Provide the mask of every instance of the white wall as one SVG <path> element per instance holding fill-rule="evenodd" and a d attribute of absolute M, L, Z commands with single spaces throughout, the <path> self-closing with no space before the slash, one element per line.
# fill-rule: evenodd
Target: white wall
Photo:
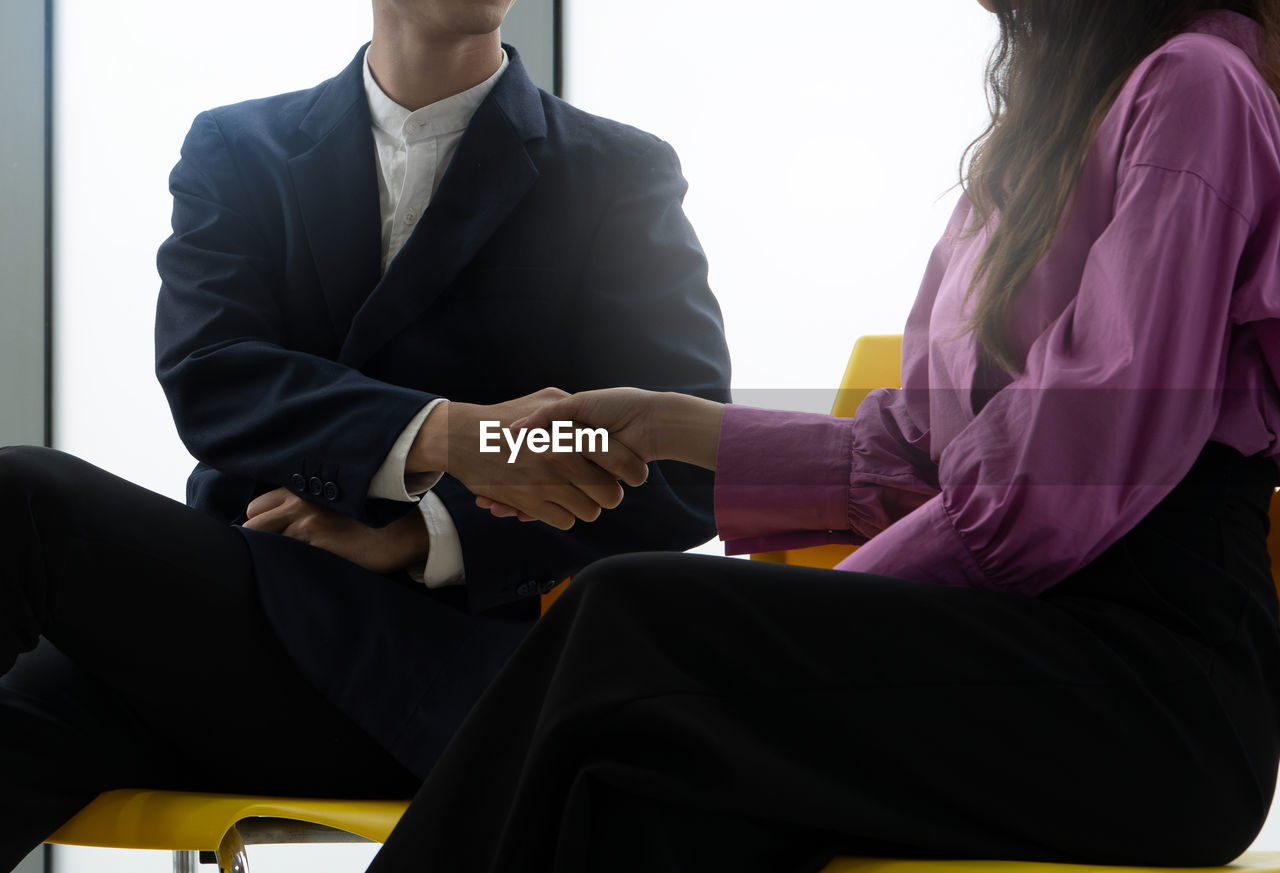
<path fill-rule="evenodd" d="M 691 187 L 686 206 L 712 260 L 712 283 L 724 307 L 739 396 L 797 408 L 825 408 L 853 339 L 861 333 L 899 332 L 929 252 L 950 213 L 960 152 L 985 121 L 981 73 L 993 31 L 989 15 L 967 0 L 923 0 L 910 4 L 864 0 L 819 0 L 790 4 L 752 0 L 568 0 L 566 61 L 568 96 L 584 108 L 634 123 L 668 139 L 681 155 Z M 224 0 L 216 5 L 173 0 L 59 0 L 56 35 L 56 444 L 132 480 L 179 498 L 190 461 L 178 442 L 151 370 L 151 325 L 156 289 L 154 251 L 168 231 L 167 175 L 192 116 L 212 105 L 308 86 L 340 70 L 370 30 L 365 0 Z M 368 847 L 253 849 L 256 871 L 361 869 Z M 167 856 L 62 849 L 59 873 L 106 869 L 166 871 Z M 1280 831 L 1268 829 L 1258 846 L 1280 849 Z"/>

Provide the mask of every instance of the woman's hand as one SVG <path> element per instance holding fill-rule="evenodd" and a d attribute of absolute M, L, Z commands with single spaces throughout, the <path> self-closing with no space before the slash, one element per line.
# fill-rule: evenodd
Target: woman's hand
<path fill-rule="evenodd" d="M 520 427 L 549 429 L 554 421 L 570 421 L 579 427 L 602 428 L 609 432 L 611 450 L 621 443 L 646 463 L 664 459 L 679 460 L 714 470 L 721 421 L 723 416 L 723 404 L 683 394 L 656 392 L 633 388 L 613 388 L 582 392 L 542 404 L 534 413 L 513 423 L 514 428 Z M 499 517 L 516 517 L 523 521 L 535 520 L 519 508 L 486 495 L 477 495 L 477 504 Z"/>
<path fill-rule="evenodd" d="M 714 470 L 724 405 L 716 402 L 680 393 L 650 391 L 633 388 L 611 388 L 580 392 L 542 405 L 532 414 L 517 423 L 522 426 L 548 428 L 553 421 L 566 420 L 583 427 L 603 428 L 609 431 L 612 445 L 616 441 L 627 446 L 646 462 L 665 459 L 681 461 Z"/>
<path fill-rule="evenodd" d="M 256 497 L 246 508 L 247 519 L 243 526 L 249 529 L 281 534 L 326 550 L 376 573 L 395 572 L 417 564 L 425 564 L 429 549 L 429 536 L 424 522 L 417 511 L 411 511 L 402 518 L 382 528 L 374 528 L 332 510 L 310 503 L 283 487 Z"/>
<path fill-rule="evenodd" d="M 617 507 L 624 495 L 619 481 L 638 486 L 648 477 L 645 462 L 628 445 L 612 439 L 608 449 L 583 452 L 533 451 L 526 446 L 514 452 L 506 436 L 522 436 L 511 424 L 546 406 L 568 398 L 562 390 L 546 389 L 540 392 L 500 404 L 480 405 L 455 402 L 442 403 L 429 415 L 410 452 L 407 470 L 413 473 L 430 470 L 448 472 L 479 497 L 507 506 L 523 517 L 539 520 L 565 531 L 578 520 L 594 521 L 603 509 Z M 491 451 L 482 451 L 482 434 L 489 433 Z"/>
<path fill-rule="evenodd" d="M 513 423 L 513 427 L 520 427 L 549 429 L 554 421 L 570 421 L 580 427 L 603 428 L 609 432 L 611 448 L 615 441 L 621 443 L 637 455 L 646 464 L 661 457 L 655 425 L 655 414 L 664 401 L 681 395 L 665 394 L 634 388 L 625 387 L 585 391 L 541 403 L 525 417 Z"/>

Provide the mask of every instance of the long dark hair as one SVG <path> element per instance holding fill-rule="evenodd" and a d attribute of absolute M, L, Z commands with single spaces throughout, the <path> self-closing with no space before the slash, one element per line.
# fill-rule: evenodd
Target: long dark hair
<path fill-rule="evenodd" d="M 1143 58 L 1182 30 L 1196 13 L 1209 9 L 1229 9 L 1250 16 L 1264 25 L 1263 59 L 1258 68 L 1272 89 L 1280 96 L 1280 0 L 1003 0 L 993 0 L 1001 35 L 986 70 L 991 123 L 966 151 L 961 170 L 962 185 L 974 207 L 974 220 L 967 231 L 975 235 L 999 211 L 999 221 L 978 262 L 969 292 L 977 295 L 969 325 L 986 355 L 1011 373 L 1023 367 L 1013 350 L 1008 321 L 1010 307 L 1024 281 L 1050 248 L 1098 126 L 1129 74 Z"/>

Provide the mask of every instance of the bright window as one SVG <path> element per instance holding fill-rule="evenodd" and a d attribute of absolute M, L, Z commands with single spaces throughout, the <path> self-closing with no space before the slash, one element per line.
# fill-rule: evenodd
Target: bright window
<path fill-rule="evenodd" d="M 691 186 L 685 205 L 710 259 L 712 284 L 725 312 L 737 397 L 748 403 L 827 411 L 832 397 L 835 388 L 853 340 L 862 333 L 900 333 L 927 259 L 955 204 L 960 153 L 987 122 L 982 73 L 995 35 L 994 18 L 971 0 L 930 0 L 909 4 L 816 0 L 804 3 L 707 3 L 667 0 L 598 2 L 571 0 L 566 18 L 566 96 L 584 109 L 633 123 L 673 143 Z"/>

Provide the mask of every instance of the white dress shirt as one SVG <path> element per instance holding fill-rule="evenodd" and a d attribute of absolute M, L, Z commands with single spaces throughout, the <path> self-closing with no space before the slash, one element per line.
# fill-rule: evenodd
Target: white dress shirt
<path fill-rule="evenodd" d="M 371 112 L 378 173 L 382 253 L 381 267 L 384 273 L 410 236 L 435 193 L 471 117 L 509 65 L 505 50 L 499 67 L 492 76 L 472 88 L 411 112 L 390 99 L 376 82 L 369 67 L 366 50 L 363 73 L 365 90 Z M 416 501 L 429 533 L 429 558 L 420 574 L 410 569 L 410 575 L 433 588 L 464 582 L 463 558 L 457 529 L 442 501 L 429 491 L 440 478 L 439 472 L 406 476 L 405 469 L 409 450 L 428 415 L 441 400 L 437 399 L 426 405 L 404 429 L 371 482 L 368 496 L 407 502 Z"/>

